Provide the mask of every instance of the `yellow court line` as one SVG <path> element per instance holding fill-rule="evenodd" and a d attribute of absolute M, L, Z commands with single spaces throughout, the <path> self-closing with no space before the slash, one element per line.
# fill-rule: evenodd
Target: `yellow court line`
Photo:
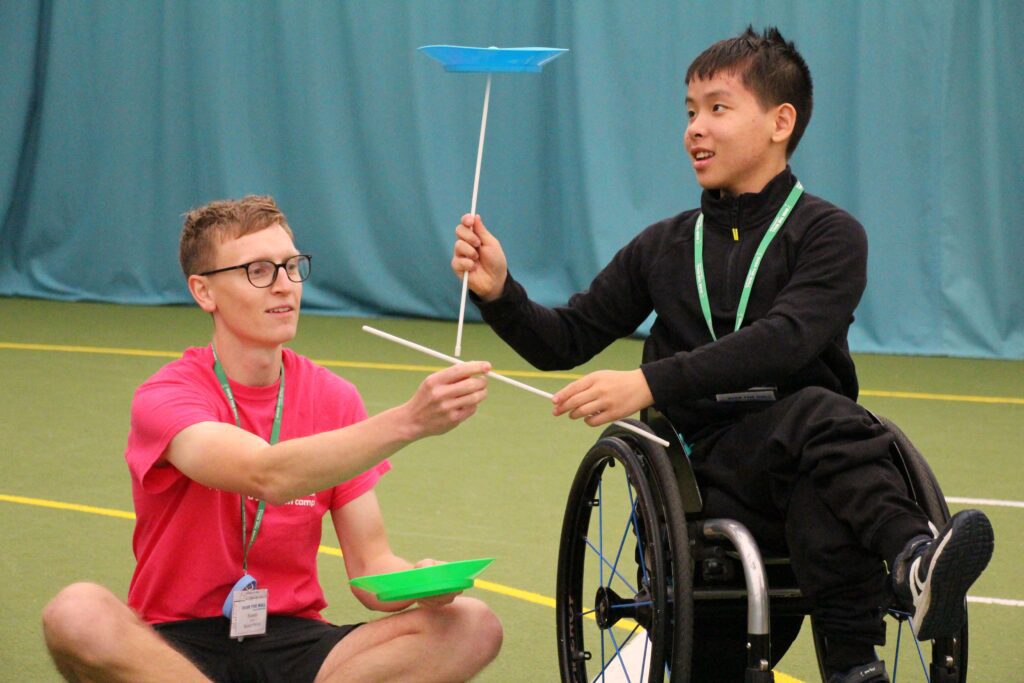
<path fill-rule="evenodd" d="M 86 513 L 132 520 L 136 518 L 135 513 L 116 509 L 99 507 L 31 497 L 5 494 L 0 493 L 0 502 L 4 502 L 55 509 Z M 551 598 L 542 595 L 500 584 L 476 579 L 476 585 L 486 590 L 545 606 L 554 607 L 556 602 Z M 320 545 L 317 552 L 338 557 L 343 557 L 341 550 L 330 546 Z"/>
<path fill-rule="evenodd" d="M 109 516 L 118 518 L 134 520 L 136 515 L 128 511 L 21 496 L 0 494 L 0 502 L 4 502 Z M 556 604 L 554 599 L 543 595 L 480 579 L 475 579 L 474 585 L 478 588 L 554 609 Z M 317 552 L 342 558 L 341 549 L 320 545 Z M 779 672 L 775 672 L 778 683 L 801 683 L 800 679 L 796 679 Z M 631 631 L 634 622 L 624 619 L 616 625 Z M 593 619 L 594 615 L 586 615 Z"/>
<path fill-rule="evenodd" d="M 325 366 L 342 367 L 365 369 L 402 370 L 433 373 L 443 368 L 443 366 L 438 366 L 403 364 L 395 364 L 371 362 L 347 361 L 312 359 L 314 363 Z M 502 370 L 500 374 L 531 378 L 564 379 L 577 379 L 584 376 L 580 374 L 561 372 L 552 372 L 515 370 L 511 371 Z M 0 348 L 4 348 L 1 343 Z"/>
<path fill-rule="evenodd" d="M 0 501 L 33 506 L 87 513 L 132 520 L 136 519 L 134 513 L 120 510 L 23 496 L 0 494 Z M 485 590 L 544 606 L 554 608 L 555 600 L 546 596 L 497 583 L 476 579 L 475 585 Z M 318 551 L 324 554 L 342 557 L 341 549 L 320 545 Z"/>
<path fill-rule="evenodd" d="M 124 348 L 7 342 L 0 342 L 0 349 L 54 352 L 84 353 L 131 356 L 170 358 L 179 358 L 181 353 L 177 352 Z M 859 393 L 863 396 L 904 399 L 1008 405 L 1024 405 L 1024 398 L 1012 397 L 968 395 L 936 393 L 893 391 L 864 389 Z M 315 363 L 326 366 L 367 369 L 425 372 L 435 372 L 442 366 L 331 360 L 314 360 Z M 500 374 L 517 377 L 559 379 L 578 379 L 584 375 L 578 373 L 513 370 L 501 370 Z"/>
<path fill-rule="evenodd" d="M 58 352 L 82 353 L 152 357 L 179 358 L 181 353 L 162 351 L 122 348 L 81 346 L 75 345 L 61 345 L 32 343 L 0 342 L 0 349 Z"/>
<path fill-rule="evenodd" d="M 134 513 L 115 509 L 106 508 L 27 497 L 11 495 L 0 494 L 0 501 L 35 506 L 101 515 L 132 520 L 136 519 Z"/>
<path fill-rule="evenodd" d="M 514 598 L 539 605 L 552 608 L 556 608 L 556 603 L 554 599 L 540 594 L 531 592 L 476 578 L 474 581 L 475 586 L 488 591 Z"/>
<path fill-rule="evenodd" d="M 978 396 L 950 394 L 939 394 L 912 392 L 876 390 L 862 390 L 859 395 L 863 396 L 941 401 L 995 404 L 1024 405 L 1024 398 Z"/>
<path fill-rule="evenodd" d="M 181 352 L 109 347 L 95 347 L 87 346 L 8 342 L 0 342 L 0 349 L 51 352 L 81 353 L 178 359 L 182 356 Z M 329 367 L 343 367 L 347 368 L 425 372 L 435 372 L 443 367 L 426 365 L 316 359 L 312 359 L 314 363 Z M 583 376 L 579 374 L 558 372 L 526 371 L 504 371 L 503 374 L 524 377 L 562 379 L 576 379 Z"/>
<path fill-rule="evenodd" d="M 0 502 L 8 502 L 26 505 L 94 514 L 132 520 L 136 519 L 134 513 L 115 509 L 98 507 L 30 497 L 0 494 Z M 493 582 L 476 579 L 475 586 L 487 591 L 500 594 L 543 606 L 554 608 L 556 603 L 554 599 L 543 595 Z M 320 545 L 317 552 L 338 557 L 343 557 L 341 550 L 330 546 Z"/>
<path fill-rule="evenodd" d="M 78 512 L 107 516 L 131 520 L 135 520 L 135 514 L 127 511 L 23 496 L 0 494 L 0 502 L 4 502 Z M 554 608 L 556 603 L 552 598 L 538 594 L 497 583 L 476 579 L 475 585 L 485 590 L 544 606 Z M 320 545 L 318 549 L 320 553 L 338 557 L 342 557 L 341 549 Z"/>
<path fill-rule="evenodd" d="M 529 591 L 477 578 L 474 581 L 474 587 L 490 592 L 546 607 L 554 609 L 557 603 L 553 598 Z M 343 557 L 342 550 L 321 544 L 318 549 L 320 553 L 337 557 Z M 616 625 L 626 630 L 631 630 L 636 623 L 629 619 L 621 619 Z M 592 614 L 587 614 L 586 618 L 595 619 Z"/>
<path fill-rule="evenodd" d="M 543 606 L 553 608 L 557 605 L 554 599 L 543 595 L 476 578 L 473 585 L 478 588 Z M 339 557 L 344 557 L 340 549 L 328 546 L 320 545 L 319 552 L 323 554 Z"/>

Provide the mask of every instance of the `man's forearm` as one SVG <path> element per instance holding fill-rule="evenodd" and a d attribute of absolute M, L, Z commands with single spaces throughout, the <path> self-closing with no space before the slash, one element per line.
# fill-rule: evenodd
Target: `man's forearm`
<path fill-rule="evenodd" d="M 275 505 L 337 485 L 371 468 L 409 443 L 422 436 L 407 418 L 405 406 L 398 406 L 362 421 L 340 429 L 282 442 L 266 448 L 256 456 L 260 466 L 256 483 L 262 499 Z"/>

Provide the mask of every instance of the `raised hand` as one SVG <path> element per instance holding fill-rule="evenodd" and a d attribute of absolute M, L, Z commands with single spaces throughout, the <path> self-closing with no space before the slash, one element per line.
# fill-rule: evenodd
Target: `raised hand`
<path fill-rule="evenodd" d="M 500 296 L 504 288 L 507 275 L 507 261 L 499 241 L 486 229 L 479 215 L 465 214 L 460 224 L 456 226 L 456 239 L 451 265 L 455 274 L 461 279 L 465 272 L 469 272 L 468 287 L 484 301 L 490 301 Z"/>
<path fill-rule="evenodd" d="M 408 419 L 419 436 L 428 436 L 442 434 L 449 431 L 474 414 L 480 402 L 487 397 L 487 380 L 484 375 L 492 369 L 490 363 L 483 361 L 472 361 L 455 365 L 430 375 L 422 382 L 413 396 L 403 407 L 409 412 Z"/>

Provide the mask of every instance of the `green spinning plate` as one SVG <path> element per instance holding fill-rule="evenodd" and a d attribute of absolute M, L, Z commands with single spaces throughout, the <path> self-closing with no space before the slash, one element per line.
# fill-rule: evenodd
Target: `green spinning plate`
<path fill-rule="evenodd" d="M 482 558 L 452 562 L 390 573 L 362 576 L 350 580 L 351 585 L 375 594 L 380 601 L 412 600 L 455 592 L 473 587 L 475 577 L 480 574 L 495 558 Z"/>

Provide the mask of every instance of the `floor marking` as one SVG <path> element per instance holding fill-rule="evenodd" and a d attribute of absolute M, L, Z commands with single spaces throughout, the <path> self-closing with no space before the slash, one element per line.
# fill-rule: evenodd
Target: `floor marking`
<path fill-rule="evenodd" d="M 555 599 L 540 594 L 511 587 L 477 578 L 473 580 L 475 586 L 485 590 L 539 605 L 552 608 L 556 607 Z"/>
<path fill-rule="evenodd" d="M 81 346 L 7 342 L 0 342 L 0 349 L 58 352 L 102 354 L 152 357 L 177 358 L 181 357 L 181 352 L 176 353 L 163 351 L 123 348 Z"/>
<path fill-rule="evenodd" d="M 0 502 L 4 502 L 100 515 L 130 520 L 134 520 L 136 516 L 132 512 L 115 509 L 0 493 Z M 475 579 L 475 586 L 484 590 L 546 607 L 555 608 L 556 603 L 553 598 L 532 592 L 481 579 Z M 1019 600 L 979 596 L 968 596 L 968 602 L 1005 606 L 1024 607 L 1024 600 Z M 318 553 L 342 557 L 340 549 L 329 546 L 319 545 Z"/>
<path fill-rule="evenodd" d="M 373 362 L 345 361 L 317 359 L 311 359 L 314 363 L 325 366 L 343 367 L 365 369 L 402 370 L 432 373 L 442 369 L 448 366 L 438 366 L 407 364 L 396 364 Z M 535 378 L 564 379 L 578 379 L 584 375 L 573 373 L 518 370 L 507 371 L 503 370 L 500 374 L 522 377 Z"/>
<path fill-rule="evenodd" d="M 1024 600 L 1016 600 L 977 596 L 968 596 L 966 600 L 970 603 L 990 604 L 995 605 L 1019 607 L 1024 607 Z"/>
<path fill-rule="evenodd" d="M 952 497 L 946 496 L 947 503 L 953 503 L 961 505 L 995 506 L 1000 507 L 1005 507 L 1024 508 L 1024 502 L 1020 501 L 1001 500 L 995 499 L 974 498 Z"/>
<path fill-rule="evenodd" d="M 939 394 L 915 392 L 877 390 L 865 389 L 860 391 L 860 396 L 941 401 L 992 404 L 1024 405 L 1024 398 L 979 396 L 951 394 Z"/>
<path fill-rule="evenodd" d="M 7 342 L 0 342 L 0 349 L 54 352 L 83 353 L 176 359 L 182 357 L 180 352 L 110 347 L 103 347 Z M 873 397 L 1005 405 L 1024 405 L 1024 398 L 1014 397 L 986 396 L 862 389 L 860 395 Z M 421 372 L 435 372 L 445 366 L 438 366 L 313 359 L 315 363 L 326 366 L 366 369 L 391 370 Z M 530 371 L 526 370 L 501 370 L 499 374 L 520 377 L 575 380 L 585 376 L 579 373 Z"/>
<path fill-rule="evenodd" d="M 107 516 L 132 520 L 136 519 L 134 513 L 121 510 L 21 496 L 4 494 L 0 493 L 0 501 L 5 502 Z M 475 587 L 488 591 L 554 609 L 556 605 L 555 599 L 540 594 L 480 579 L 475 579 Z M 971 603 L 1018 607 L 1024 607 L 1024 600 L 1020 600 L 975 596 L 968 596 L 967 601 Z M 803 683 L 801 680 L 777 671 L 775 675 L 777 683 Z M 318 549 L 319 553 L 338 557 L 342 557 L 341 549 L 320 545 Z M 623 627 L 631 629 L 632 624 L 623 623 Z M 965 500 L 985 500 L 983 499 L 961 499 Z M 993 501 L 998 504 L 1007 501 Z M 594 615 L 586 615 L 592 619 Z"/>
<path fill-rule="evenodd" d="M 135 514 L 128 511 L 21 496 L 4 494 L 0 493 L 0 502 L 4 502 L 78 512 L 107 516 L 131 520 L 135 520 Z M 554 608 L 555 600 L 549 597 L 497 583 L 476 579 L 476 586 L 485 590 L 544 606 Z M 318 551 L 324 554 L 342 557 L 342 550 L 330 546 L 320 545 Z"/>
<path fill-rule="evenodd" d="M 88 513 L 132 520 L 136 519 L 134 513 L 115 509 L 106 508 L 41 499 L 19 496 L 0 494 L 0 501 L 21 504 Z"/>

